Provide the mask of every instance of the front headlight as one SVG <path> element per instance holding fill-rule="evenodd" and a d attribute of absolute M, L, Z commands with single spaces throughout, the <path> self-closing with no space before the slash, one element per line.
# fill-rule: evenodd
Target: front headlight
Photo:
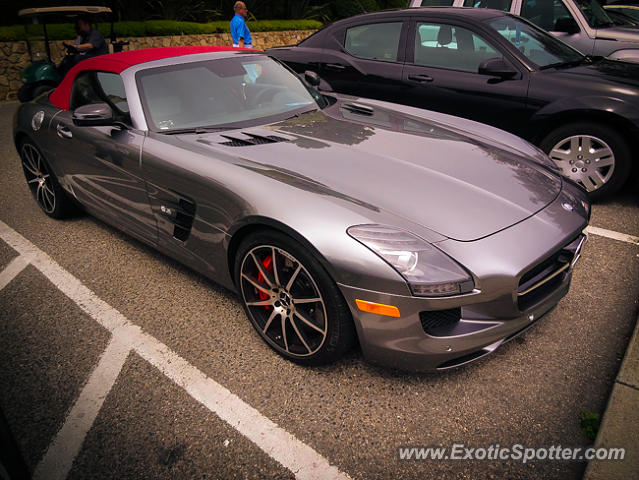
<path fill-rule="evenodd" d="M 475 286 L 471 276 L 458 264 L 439 250 L 424 240 L 408 232 L 396 228 L 379 225 L 361 225 L 351 227 L 347 230 L 348 234 L 378 255 L 388 263 L 405 279 L 414 295 L 434 297 L 456 295 L 471 292 Z"/>

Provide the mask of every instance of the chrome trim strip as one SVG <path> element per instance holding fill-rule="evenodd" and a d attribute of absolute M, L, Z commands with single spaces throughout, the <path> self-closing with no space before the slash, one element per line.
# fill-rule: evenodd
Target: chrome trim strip
<path fill-rule="evenodd" d="M 577 247 L 572 261 L 570 263 L 570 270 L 572 270 L 579 259 L 580 259 L 581 255 L 581 251 L 583 246 L 586 242 L 588 238 L 587 235 L 584 235 Z"/>
<path fill-rule="evenodd" d="M 571 263 L 567 263 L 545 278 L 534 285 L 523 291 L 517 293 L 517 296 L 523 296 L 541 286 L 549 281 L 564 271 L 571 267 Z"/>

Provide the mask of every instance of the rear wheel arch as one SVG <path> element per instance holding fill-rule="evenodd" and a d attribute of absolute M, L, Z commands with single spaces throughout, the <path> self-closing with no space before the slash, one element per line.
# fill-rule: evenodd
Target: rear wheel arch
<path fill-rule="evenodd" d="M 637 147 L 637 131 L 630 122 L 618 115 L 610 113 L 581 111 L 568 114 L 556 115 L 544 123 L 535 136 L 534 141 L 542 150 L 550 155 L 551 150 L 561 144 L 561 150 L 557 150 L 557 155 L 563 160 L 556 164 L 564 170 L 564 174 L 577 182 L 584 181 L 583 185 L 589 190 L 589 195 L 591 199 L 601 198 L 612 194 L 624 185 L 632 169 L 637 169 L 637 163 L 633 162 L 632 153 L 633 149 Z M 575 156 L 569 163 L 576 165 L 568 165 L 567 160 L 581 151 L 572 152 L 567 142 L 570 138 L 591 142 L 594 148 L 609 148 L 612 152 L 613 170 L 607 170 L 604 162 L 599 168 L 596 164 L 586 165 L 579 165 L 584 162 L 589 163 L 587 154 Z M 580 173 L 581 166 L 585 172 L 593 169 L 593 173 Z M 568 167 L 579 167 L 569 172 Z M 598 185 L 601 180 L 606 183 Z M 595 174 L 594 169 L 600 172 Z"/>
<path fill-rule="evenodd" d="M 608 112 L 595 110 L 591 111 L 582 111 L 564 112 L 552 115 L 542 120 L 537 120 L 533 135 L 530 136 L 530 140 L 537 145 L 554 130 L 568 124 L 589 122 L 590 123 L 597 123 L 612 126 L 622 135 L 630 147 L 634 147 L 639 146 L 639 142 L 633 134 L 639 133 L 639 129 L 634 128 L 632 123 L 620 115 Z"/>

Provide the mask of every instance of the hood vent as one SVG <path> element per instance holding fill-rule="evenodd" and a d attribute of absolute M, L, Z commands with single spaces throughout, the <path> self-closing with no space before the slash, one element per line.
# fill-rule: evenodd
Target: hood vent
<path fill-rule="evenodd" d="M 340 107 L 352 113 L 367 116 L 371 116 L 375 113 L 373 108 L 369 106 L 361 104 L 355 103 L 343 103 Z"/>
<path fill-rule="evenodd" d="M 288 139 L 274 135 L 263 136 L 250 133 L 242 132 L 245 135 L 250 138 L 244 138 L 234 137 L 227 135 L 219 135 L 224 138 L 228 141 L 218 143 L 221 145 L 233 147 L 240 147 L 274 143 L 285 142 L 289 141 Z"/>

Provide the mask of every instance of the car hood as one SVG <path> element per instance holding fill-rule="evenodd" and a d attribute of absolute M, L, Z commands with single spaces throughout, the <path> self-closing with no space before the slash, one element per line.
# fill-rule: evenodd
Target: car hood
<path fill-rule="evenodd" d="M 180 139 L 199 149 L 203 146 L 232 155 L 239 164 L 298 187 L 310 189 L 377 209 L 419 224 L 446 237 L 462 241 L 479 239 L 526 219 L 553 201 L 561 189 L 561 178 L 524 155 L 485 139 L 468 135 L 422 119 L 379 108 L 365 114 L 338 104 L 325 111 L 311 112 L 270 126 L 196 135 L 180 135 Z"/>
<path fill-rule="evenodd" d="M 619 83 L 635 87 L 639 87 L 639 64 L 635 63 L 614 60 L 602 59 L 597 59 L 590 63 L 568 68 L 560 68 L 551 73 L 556 76 L 572 76 L 587 77 L 589 82 L 607 82 Z"/>

